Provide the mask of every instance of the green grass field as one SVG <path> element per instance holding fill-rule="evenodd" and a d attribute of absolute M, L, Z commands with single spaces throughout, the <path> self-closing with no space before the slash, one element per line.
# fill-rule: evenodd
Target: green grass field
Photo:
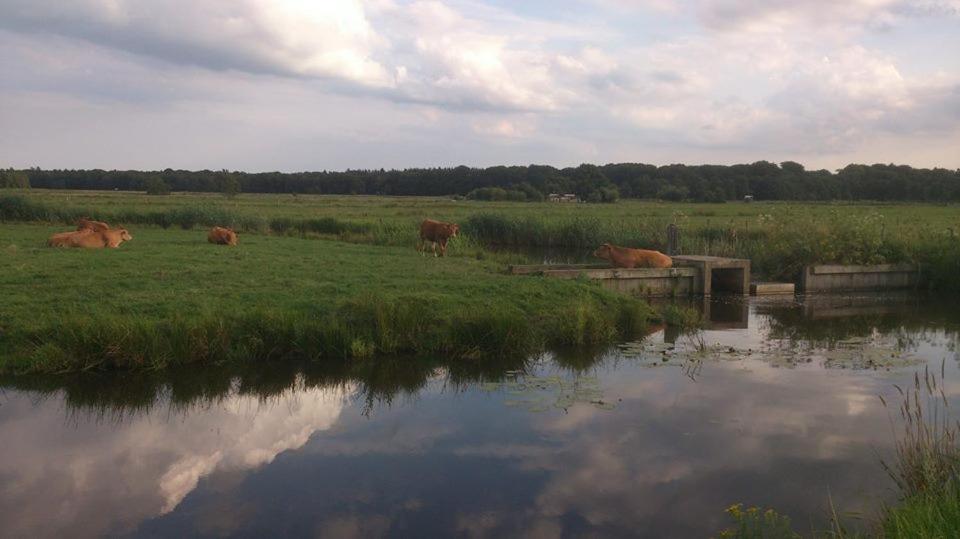
<path fill-rule="evenodd" d="M 463 235 L 454 250 L 470 256 L 494 246 L 521 249 L 544 247 L 564 249 L 585 257 L 603 241 L 631 247 L 665 249 L 667 225 L 674 224 L 680 227 L 681 253 L 750 258 L 755 276 L 769 280 L 796 280 L 805 265 L 818 263 L 861 264 L 911 262 L 925 264 L 930 288 L 960 293 L 960 205 L 800 203 L 750 203 L 698 204 L 627 200 L 612 204 L 588 204 L 485 202 L 442 198 L 244 194 L 230 200 L 218 194 L 179 194 L 156 196 L 125 192 L 9 191 L 0 197 L 0 220 L 69 223 L 84 215 L 130 226 L 152 225 L 170 227 L 230 225 L 244 232 L 280 235 L 317 236 L 358 243 L 409 247 L 415 243 L 417 224 L 426 217 L 460 222 Z"/>
<path fill-rule="evenodd" d="M 664 248 L 667 224 L 681 226 L 681 252 L 751 258 L 755 276 L 792 280 L 809 263 L 875 263 L 908 261 L 924 263 L 929 287 L 948 292 L 960 291 L 960 210 L 955 206 L 745 203 L 692 204 L 628 201 L 611 204 L 504 203 L 428 198 L 323 196 L 179 194 L 150 197 L 139 193 L 25 190 L 0 193 L 0 283 L 5 301 L 0 316 L 0 371 L 52 371 L 295 356 L 357 357 L 383 354 L 440 353 L 470 356 L 493 352 L 524 353 L 548 345 L 607 341 L 649 315 L 640 300 L 607 294 L 594 284 L 505 276 L 506 263 L 526 260 L 521 254 L 493 253 L 492 247 L 528 248 L 558 247 L 586 255 L 602 241 L 637 247 Z M 81 215 L 128 227 L 135 239 L 115 251 L 63 251 L 44 247 L 47 236 L 65 229 Z M 448 259 L 421 257 L 414 249 L 419 221 L 426 217 L 461 222 L 463 235 L 452 243 Z M 205 228 L 215 223 L 241 229 L 241 247 L 232 250 L 205 243 Z"/>
<path fill-rule="evenodd" d="M 638 330 L 650 316 L 643 301 L 616 296 L 590 283 L 514 277 L 504 274 L 502 262 L 463 256 L 437 258 L 419 255 L 413 247 L 375 246 L 328 240 L 244 234 L 237 249 L 207 244 L 204 231 L 148 227 L 130 228 L 135 239 L 114 250 L 64 250 L 45 247 L 46 238 L 65 226 L 8 223 L 0 226 L 0 285 L 5 300 L 0 318 L 0 371 L 54 371 L 118 367 L 158 367 L 179 363 L 283 357 L 359 357 L 379 354 L 442 353 L 471 357 L 487 353 L 530 353 L 543 346 L 607 341 L 623 330 Z"/>

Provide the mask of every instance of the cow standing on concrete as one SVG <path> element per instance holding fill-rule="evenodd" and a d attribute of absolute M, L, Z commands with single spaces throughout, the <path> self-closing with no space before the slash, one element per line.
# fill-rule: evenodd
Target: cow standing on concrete
<path fill-rule="evenodd" d="M 448 239 L 458 236 L 459 229 L 459 225 L 454 223 L 448 223 L 427 219 L 422 222 L 420 228 L 420 238 L 417 249 L 422 254 L 427 241 L 431 242 L 434 255 L 437 256 L 437 245 L 440 245 L 440 256 L 445 256 Z"/>

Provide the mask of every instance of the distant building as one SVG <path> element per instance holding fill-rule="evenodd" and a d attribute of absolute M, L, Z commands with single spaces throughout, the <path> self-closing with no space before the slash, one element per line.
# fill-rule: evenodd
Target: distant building
<path fill-rule="evenodd" d="M 753 202 L 754 199 L 753 195 L 745 195 L 743 199 L 744 202 L 747 203 Z"/>
<path fill-rule="evenodd" d="M 579 197 L 575 194 L 571 193 L 563 194 L 555 193 L 551 193 L 547 196 L 547 200 L 551 202 L 571 202 L 575 203 L 580 201 Z"/>

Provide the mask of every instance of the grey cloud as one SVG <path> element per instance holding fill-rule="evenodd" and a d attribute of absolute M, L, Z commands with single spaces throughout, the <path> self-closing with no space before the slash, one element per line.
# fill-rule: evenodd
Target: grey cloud
<path fill-rule="evenodd" d="M 195 66 L 218 71 L 235 70 L 252 73 L 315 78 L 340 78 L 372 86 L 389 84 L 389 77 L 372 57 L 377 44 L 360 6 L 351 2 L 330 2 L 297 11 L 293 5 L 276 4 L 268 9 L 254 0 L 224 2 L 217 0 L 158 0 L 147 2 L 89 0 L 65 6 L 54 0 L 4 0 L 0 5 L 0 28 L 11 31 L 68 37 L 176 64 Z"/>
<path fill-rule="evenodd" d="M 715 29 L 728 30 L 741 28 L 752 23 L 771 22 L 778 26 L 792 29 L 802 23 L 813 24 L 819 27 L 846 26 L 848 30 L 860 27 L 876 30 L 886 30 L 894 26 L 898 17 L 960 16 L 960 4 L 946 0 L 887 0 L 878 2 L 873 0 L 805 0 L 801 2 L 790 0 L 703 0 L 699 5 L 701 20 L 707 26 Z"/>

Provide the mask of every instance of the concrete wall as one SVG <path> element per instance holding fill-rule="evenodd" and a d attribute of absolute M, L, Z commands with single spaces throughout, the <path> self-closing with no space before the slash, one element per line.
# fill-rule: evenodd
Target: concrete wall
<path fill-rule="evenodd" d="M 872 291 L 913 288 L 919 285 L 920 279 L 920 271 L 918 266 L 907 264 L 883 264 L 885 265 L 857 266 L 825 265 L 806 266 L 801 279 L 801 290 L 805 292 L 861 291 Z"/>
<path fill-rule="evenodd" d="M 710 295 L 715 292 L 749 295 L 750 260 L 703 256 L 674 256 L 674 268 L 612 268 L 608 265 L 596 264 L 515 265 L 509 268 L 510 273 L 517 275 L 540 275 L 557 278 L 570 279 L 583 278 L 600 281 L 603 287 L 614 291 L 649 296 L 667 296 Z"/>
<path fill-rule="evenodd" d="M 580 278 L 586 278 L 599 281 L 604 288 L 621 293 L 629 293 L 648 296 L 682 296 L 703 293 L 700 271 L 694 268 L 669 268 L 665 269 L 649 268 L 630 269 L 614 268 L 599 269 L 569 270 L 544 270 L 542 274 L 550 277 L 571 279 Z"/>
<path fill-rule="evenodd" d="M 692 267 L 656 268 L 640 268 L 634 269 L 616 268 L 600 265 L 528 265 L 526 266 L 510 266 L 510 272 L 517 275 L 541 275 L 555 278 L 568 279 L 584 278 L 599 281 L 604 288 L 618 292 L 649 296 L 684 296 L 704 293 L 701 269 Z"/>

